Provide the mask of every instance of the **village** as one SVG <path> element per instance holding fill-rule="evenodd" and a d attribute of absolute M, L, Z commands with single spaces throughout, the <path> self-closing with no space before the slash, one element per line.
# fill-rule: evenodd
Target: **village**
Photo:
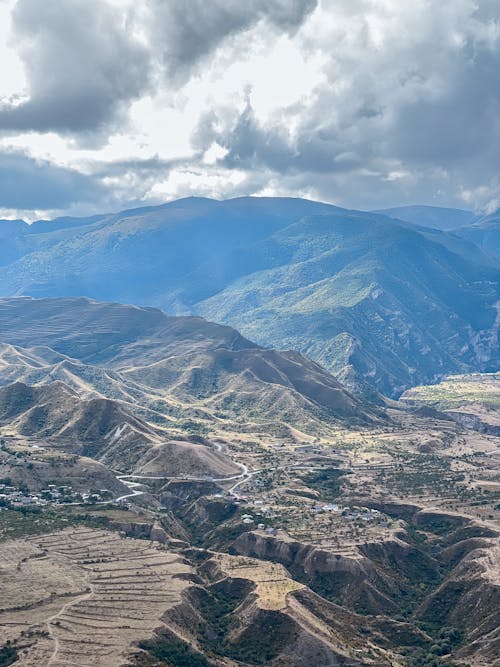
<path fill-rule="evenodd" d="M 337 551 L 341 548 L 350 550 L 357 545 L 369 541 L 376 542 L 386 540 L 392 531 L 398 529 L 399 523 L 377 509 L 355 505 L 344 505 L 328 502 L 312 502 L 308 499 L 295 499 L 291 502 L 287 496 L 271 492 L 256 499 L 243 496 L 233 502 L 243 507 L 243 513 L 239 515 L 240 521 L 249 529 L 273 536 L 278 535 L 306 543 L 313 543 L 326 549 L 330 548 Z"/>
<path fill-rule="evenodd" d="M 10 509 L 16 509 L 26 507 L 41 507 L 53 505 L 82 504 L 93 504 L 107 502 L 113 499 L 113 492 L 107 489 L 102 489 L 95 491 L 81 493 L 76 491 L 70 485 L 65 485 L 59 486 L 55 484 L 49 484 L 46 488 L 34 493 L 25 487 L 19 488 L 7 479 L 0 483 L 0 510 L 5 508 Z"/>

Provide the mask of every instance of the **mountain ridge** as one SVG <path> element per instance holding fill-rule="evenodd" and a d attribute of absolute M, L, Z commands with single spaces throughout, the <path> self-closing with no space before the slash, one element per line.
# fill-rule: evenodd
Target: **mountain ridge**
<path fill-rule="evenodd" d="M 116 399 L 133 409 L 163 413 L 166 426 L 197 413 L 214 420 L 219 413 L 236 418 L 243 414 L 260 421 L 287 418 L 293 423 L 321 417 L 327 420 L 346 419 L 370 422 L 379 418 L 380 410 L 363 404 L 348 392 L 324 369 L 296 352 L 281 352 L 260 347 L 229 327 L 215 324 L 198 317 L 182 317 L 168 316 L 157 309 L 96 302 L 86 298 L 34 299 L 23 297 L 0 300 L 0 384 L 8 384 L 18 380 L 33 384 L 50 380 L 61 380 L 88 398 L 99 397 Z"/>
<path fill-rule="evenodd" d="M 353 391 L 377 390 L 395 397 L 414 384 L 434 381 L 444 374 L 487 370 L 498 365 L 498 336 L 495 305 L 500 299 L 500 269 L 496 260 L 459 234 L 408 223 L 377 213 L 354 211 L 308 200 L 285 198 L 240 198 L 224 201 L 191 198 L 111 215 L 97 216 L 82 225 L 57 227 L 50 233 L 50 223 L 43 223 L 43 233 L 25 234 L 21 256 L 10 260 L 0 251 L 0 282 L 4 296 L 28 294 L 40 297 L 87 296 L 100 300 L 159 307 L 172 314 L 199 315 L 234 327 L 263 346 L 296 349 L 307 354 L 346 382 Z"/>
<path fill-rule="evenodd" d="M 410 223 L 438 229 L 445 231 L 453 230 L 472 223 L 478 216 L 472 211 L 446 207 L 438 207 L 426 205 L 411 205 L 377 210 L 374 212 L 383 214 Z"/>

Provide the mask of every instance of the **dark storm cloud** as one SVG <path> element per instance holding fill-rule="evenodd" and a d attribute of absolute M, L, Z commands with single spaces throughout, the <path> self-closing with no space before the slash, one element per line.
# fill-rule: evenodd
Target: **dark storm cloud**
<path fill-rule="evenodd" d="M 192 66 L 197 64 L 217 48 L 228 38 L 251 28 L 261 21 L 265 21 L 279 30 L 293 33 L 316 7 L 318 0 L 227 0 L 190 0 L 188 4 L 174 0 L 153 0 L 152 18 L 154 22 L 154 34 L 168 74 L 175 78 L 185 77 Z"/>
<path fill-rule="evenodd" d="M 18 0 L 13 13 L 13 37 L 25 66 L 28 83 L 28 99 L 16 105 L 3 104 L 0 108 L 0 130 L 70 131 L 83 132 L 99 129 L 115 118 L 125 103 L 138 97 L 147 87 L 149 75 L 149 55 L 146 49 L 131 38 L 127 31 L 126 17 L 99 0 Z"/>
<path fill-rule="evenodd" d="M 250 104 L 239 114 L 231 114 L 228 108 L 213 109 L 203 117 L 194 136 L 195 145 L 200 149 L 215 141 L 227 150 L 219 164 L 229 169 L 268 170 L 271 180 L 289 190 L 294 187 L 311 190 L 324 197 L 353 205 L 377 206 L 392 201 L 402 202 L 423 201 L 458 205 L 465 190 L 480 190 L 482 199 L 499 196 L 495 178 L 500 147 L 500 11 L 497 3 L 484 0 L 475 4 L 466 0 L 429 5 L 427 11 L 416 5 L 406 9 L 397 2 L 377 6 L 366 0 L 358 0 L 353 14 L 347 3 L 322 2 L 331 12 L 332 25 L 339 24 L 337 34 L 329 36 L 335 46 L 329 53 L 326 43 L 309 36 L 303 42 L 304 51 L 319 49 L 325 54 L 324 80 L 305 101 L 267 117 L 254 113 Z"/>
<path fill-rule="evenodd" d="M 60 167 L 44 161 L 36 161 L 19 152 L 0 152 L 0 204 L 3 208 L 44 210 L 55 209 L 64 209 L 76 203 L 92 201 L 101 202 L 105 191 L 97 180 L 71 169 Z"/>
<path fill-rule="evenodd" d="M 177 159 L 166 160 L 156 156 L 143 159 L 133 159 L 117 160 L 105 163 L 97 163 L 93 165 L 93 173 L 102 177 L 109 175 L 131 174 L 135 174 L 142 177 L 152 174 L 157 176 L 160 173 L 167 173 L 177 166 L 185 163 L 185 160 Z"/>
<path fill-rule="evenodd" d="M 248 103 L 231 128 L 222 126 L 216 114 L 210 112 L 202 118 L 194 135 L 194 142 L 198 147 L 208 146 L 214 141 L 227 150 L 227 154 L 220 160 L 220 164 L 230 168 L 255 169 L 265 168 L 283 174 L 292 171 L 301 171 L 311 173 L 325 173 L 341 171 L 348 171 L 360 166 L 366 157 L 366 149 L 362 157 L 355 154 L 350 143 L 343 140 L 340 132 L 326 120 L 320 121 L 316 118 L 314 123 L 304 122 L 298 137 L 292 137 L 288 132 L 286 127 L 279 123 L 264 127 L 257 121 L 252 106 Z"/>
<path fill-rule="evenodd" d="M 150 0 L 118 8 L 103 0 L 18 0 L 14 10 L 12 43 L 17 43 L 27 74 L 26 101 L 0 107 L 0 132 L 52 131 L 78 138 L 77 148 L 96 137 L 104 148 L 87 167 L 94 175 L 87 187 L 106 181 L 110 193 L 106 203 L 160 196 L 165 191 L 174 196 L 191 192 L 221 196 L 244 193 L 303 193 L 347 205 L 377 208 L 416 201 L 448 205 L 500 205 L 500 179 L 497 175 L 500 138 L 500 12 L 497 0 L 428 0 L 421 2 L 353 0 Z M 128 119 L 130 102 L 147 96 Z M 129 150 L 131 158 L 110 162 L 110 155 L 125 156 Z M 134 157 L 136 144 L 140 155 L 153 155 L 146 160 Z M 163 159 L 162 155 L 183 155 L 178 159 Z M 176 145 L 177 121 L 182 138 Z M 104 141 L 112 135 L 108 154 Z M 287 60 L 290 53 L 298 71 Z"/>
<path fill-rule="evenodd" d="M 500 146 L 500 48 L 492 49 L 489 45 L 468 41 L 449 63 L 448 80 L 432 99 L 424 99 L 402 105 L 391 135 L 391 148 L 406 158 L 414 161 L 445 162 L 450 165 L 471 161 L 478 154 L 483 159 L 493 159 L 497 163 Z"/>
<path fill-rule="evenodd" d="M 147 91 L 160 64 L 172 76 L 185 79 L 191 67 L 218 47 L 225 38 L 248 29 L 263 20 L 283 31 L 293 32 L 316 6 L 317 0 L 250 0 L 244 3 L 239 0 L 214 0 L 208 3 L 203 0 L 190 0 L 188 4 L 174 0 L 151 0 L 145 26 L 149 46 L 141 45 L 131 34 L 132 16 L 97 0 L 18 0 L 13 13 L 12 38 L 24 63 L 28 83 L 27 98 L 20 103 L 5 103 L 0 106 L 0 131 L 48 131 L 82 133 L 103 129 L 125 109 L 126 103 L 138 98 Z"/>

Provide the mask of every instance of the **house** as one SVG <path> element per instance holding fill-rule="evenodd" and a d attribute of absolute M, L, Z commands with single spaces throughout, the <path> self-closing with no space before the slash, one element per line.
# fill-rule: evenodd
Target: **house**
<path fill-rule="evenodd" d="M 320 508 L 324 511 L 332 511 L 336 512 L 340 511 L 339 506 L 335 504 L 327 504 Z"/>

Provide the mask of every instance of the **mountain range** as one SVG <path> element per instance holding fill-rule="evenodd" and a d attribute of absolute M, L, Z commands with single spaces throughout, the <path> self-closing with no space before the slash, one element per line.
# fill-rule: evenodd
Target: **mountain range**
<path fill-rule="evenodd" d="M 225 201 L 191 198 L 163 205 L 80 219 L 66 218 L 27 225 L 21 221 L 0 223 L 0 282 L 3 296 L 29 295 L 39 297 L 80 296 L 160 308 L 171 314 L 196 314 L 235 328 L 260 345 L 297 350 L 317 361 L 355 392 L 376 390 L 394 397 L 413 385 L 432 382 L 449 373 L 496 370 L 498 363 L 498 304 L 500 272 L 491 239 L 495 222 L 477 221 L 472 212 L 428 207 L 409 207 L 372 213 L 348 210 L 308 200 L 279 198 L 242 198 Z"/>
<path fill-rule="evenodd" d="M 99 301 L 85 297 L 0 297 L 0 408 L 1 560 L 11 566 L 2 576 L 12 592 L 0 611 L 14 653 L 24 651 L 31 664 L 50 663 L 55 649 L 79 664 L 109 664 L 109 639 L 123 629 L 127 665 L 252 665 L 393 666 L 491 664 L 498 653 L 498 456 L 488 430 L 463 422 L 470 414 L 443 413 L 425 386 L 396 403 L 375 394 L 377 405 L 354 395 L 325 368 L 296 351 L 280 351 L 254 343 L 233 328 L 191 315 L 168 315 L 158 308 Z M 289 262 L 283 269 L 262 269 L 260 289 L 279 289 L 279 270 L 313 280 L 323 266 L 326 288 L 311 297 L 310 323 L 330 303 L 329 319 L 351 325 L 365 356 L 370 349 L 381 375 L 391 343 L 400 358 L 416 352 L 403 344 L 415 334 L 394 328 L 394 322 L 411 322 L 429 342 L 437 325 L 441 336 L 428 356 L 451 364 L 453 351 L 469 336 L 483 356 L 471 357 L 464 344 L 458 364 L 495 364 L 495 326 L 487 320 L 496 289 L 496 262 L 456 235 L 379 215 L 331 212 L 303 217 L 253 246 L 256 262 L 266 248 L 288 248 Z M 196 272 L 176 303 L 189 303 L 188 295 L 207 286 Z M 297 286 L 283 293 L 281 320 L 293 309 Z M 356 293 L 356 269 L 360 280 L 378 280 L 364 297 Z M 466 384 L 478 384 L 468 396 L 489 395 L 482 374 Z M 71 589 L 58 589 L 61 562 L 66 563 Z M 432 390 L 450 396 L 464 390 L 460 386 L 433 385 Z M 142 623 L 154 599 L 162 615 Z M 169 598 L 174 581 L 186 587 L 176 600 Z M 225 290 L 194 304 L 211 307 Z M 78 584 L 81 565 L 94 578 Z M 42 599 L 37 602 L 37 581 L 45 582 Z M 50 637 L 37 631 L 42 623 L 54 633 Z M 486 375 L 497 395 L 495 373 Z M 446 304 L 446 313 L 435 313 L 436 304 Z M 131 629 L 145 641 L 131 642 Z M 50 497 L 45 507 L 34 493 Z M 341 268 L 333 277 L 327 271 L 334 265 Z M 132 547 L 132 562 L 121 559 Z M 361 370 L 362 355 L 351 358 Z"/>
<path fill-rule="evenodd" d="M 138 451 L 142 455 L 144 442 L 151 440 L 151 430 L 138 420 L 144 419 L 163 430 L 163 439 L 209 428 L 229 429 L 237 420 L 239 431 L 265 424 L 267 429 L 294 427 L 313 431 L 327 423 L 346 422 L 364 424 L 376 422 L 384 412 L 363 403 L 348 392 L 336 379 L 320 366 L 296 352 L 282 352 L 257 346 L 229 327 L 215 324 L 198 317 L 168 316 L 156 309 L 97 302 L 85 298 L 35 299 L 23 297 L 0 299 L 0 386 L 20 383 L 24 386 L 56 384 L 65 387 L 64 398 L 54 402 L 66 406 L 61 417 L 53 413 L 54 399 L 43 401 L 45 413 L 50 405 L 51 415 L 42 421 L 51 423 L 51 434 L 59 433 L 58 422 L 74 424 L 76 412 L 106 414 L 106 433 L 126 423 L 127 429 L 119 435 L 141 445 Z M 33 400 L 25 397 L 20 412 L 26 422 L 25 403 L 31 411 Z M 78 429 L 77 441 L 87 440 Z M 82 398 L 86 405 L 75 406 Z M 40 413 L 40 401 L 34 401 Z"/>
<path fill-rule="evenodd" d="M 474 243 L 486 253 L 494 257 L 498 260 L 500 259 L 500 212 L 497 211 L 475 219 L 473 223 L 457 230 L 457 233 L 467 240 Z"/>

